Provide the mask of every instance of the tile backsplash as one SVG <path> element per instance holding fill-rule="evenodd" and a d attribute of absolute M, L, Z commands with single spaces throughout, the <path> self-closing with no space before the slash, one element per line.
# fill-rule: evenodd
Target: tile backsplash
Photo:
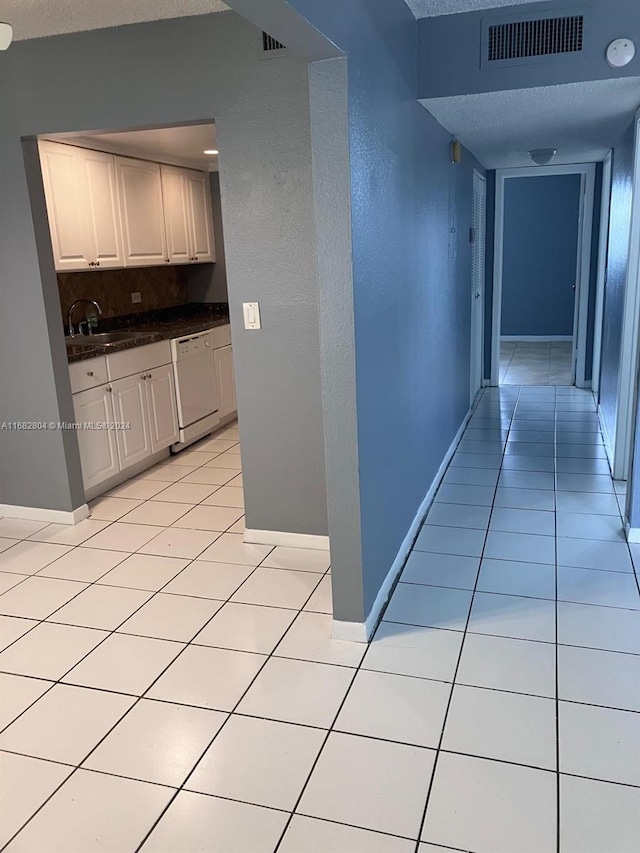
<path fill-rule="evenodd" d="M 76 299 L 90 299 L 99 302 L 104 318 L 119 316 L 177 306 L 190 302 L 186 269 L 179 266 L 137 268 L 61 273 L 57 275 L 63 322 L 66 326 L 69 308 Z M 132 304 L 131 295 L 134 291 L 141 293 L 141 302 Z M 77 322 L 84 316 L 79 305 L 73 319 Z"/>

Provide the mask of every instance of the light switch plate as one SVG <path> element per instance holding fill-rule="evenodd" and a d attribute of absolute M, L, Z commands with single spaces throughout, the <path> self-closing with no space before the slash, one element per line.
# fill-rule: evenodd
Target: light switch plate
<path fill-rule="evenodd" d="M 132 292 L 131 295 L 131 299 L 132 303 L 136 304 L 141 302 L 141 292 Z"/>
<path fill-rule="evenodd" d="M 243 304 L 244 328 L 250 330 L 261 329 L 261 324 L 259 302 L 247 302 Z"/>

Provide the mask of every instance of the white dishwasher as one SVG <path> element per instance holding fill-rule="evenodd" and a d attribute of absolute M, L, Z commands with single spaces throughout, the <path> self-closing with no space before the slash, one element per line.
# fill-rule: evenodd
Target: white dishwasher
<path fill-rule="evenodd" d="M 211 331 L 196 333 L 171 340 L 171 350 L 176 390 L 180 440 L 171 447 L 174 452 L 181 450 L 200 438 L 212 432 L 220 421 L 219 411 L 220 399 L 214 362 L 213 337 Z"/>

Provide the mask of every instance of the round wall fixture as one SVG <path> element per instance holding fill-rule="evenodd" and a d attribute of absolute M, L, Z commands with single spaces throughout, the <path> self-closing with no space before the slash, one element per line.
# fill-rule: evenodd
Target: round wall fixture
<path fill-rule="evenodd" d="M 635 44 L 631 39 L 625 38 L 615 39 L 608 47 L 606 54 L 607 61 L 609 65 L 615 68 L 621 68 L 626 66 L 634 59 L 636 51 Z"/>
<path fill-rule="evenodd" d="M 13 29 L 11 25 L 7 23 L 0 22 L 0 50 L 6 50 L 10 45 L 12 41 L 13 37 Z"/>

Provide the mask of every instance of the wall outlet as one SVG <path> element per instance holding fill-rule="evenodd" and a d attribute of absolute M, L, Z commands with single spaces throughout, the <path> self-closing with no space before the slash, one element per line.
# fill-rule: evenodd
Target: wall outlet
<path fill-rule="evenodd" d="M 131 294 L 131 300 L 133 304 L 141 303 L 142 299 L 141 298 L 141 293 L 139 292 L 134 292 L 132 293 Z"/>

